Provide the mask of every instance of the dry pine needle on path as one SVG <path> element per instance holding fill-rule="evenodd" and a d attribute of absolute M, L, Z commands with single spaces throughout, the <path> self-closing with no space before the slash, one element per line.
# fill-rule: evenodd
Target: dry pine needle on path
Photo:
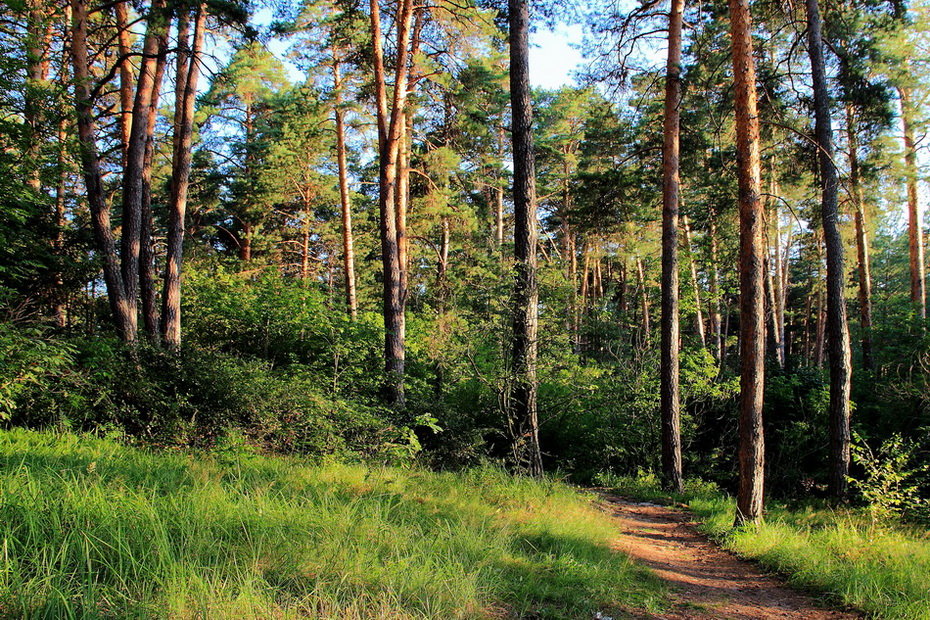
<path fill-rule="evenodd" d="M 718 547 L 699 532 L 688 513 L 648 502 L 632 502 L 605 493 L 600 504 L 617 522 L 620 532 L 614 542 L 614 548 L 642 563 L 672 587 L 672 611 L 658 617 L 672 620 L 691 619 L 739 619 L 844 620 L 865 617 L 855 613 L 828 610 L 818 605 L 813 599 L 789 588 L 783 581 L 764 573 L 754 564 L 740 559 Z M 653 614 L 641 618 L 656 618 Z"/>

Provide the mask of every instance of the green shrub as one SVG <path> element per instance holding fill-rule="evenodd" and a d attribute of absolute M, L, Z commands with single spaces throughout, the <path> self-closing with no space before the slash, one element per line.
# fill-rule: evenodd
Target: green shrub
<path fill-rule="evenodd" d="M 286 453 L 387 458 L 406 457 L 418 445 L 407 426 L 391 420 L 387 411 L 328 394 L 313 370 L 295 363 L 277 371 L 270 362 L 187 346 L 179 354 L 140 344 L 131 352 L 114 340 L 106 338 L 77 338 L 66 340 L 7 325 L 0 328 L 0 408 L 12 423 L 38 428 L 52 426 L 81 430 L 117 428 L 135 438 L 161 445 L 210 447 L 231 430 L 238 429 L 250 441 L 263 449 Z"/>

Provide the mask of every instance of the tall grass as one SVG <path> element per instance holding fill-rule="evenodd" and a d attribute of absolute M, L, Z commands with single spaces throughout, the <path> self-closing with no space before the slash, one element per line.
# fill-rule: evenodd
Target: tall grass
<path fill-rule="evenodd" d="M 833 509 L 815 504 L 792 508 L 769 501 L 764 523 L 760 526 L 734 529 L 735 502 L 704 484 L 691 482 L 683 495 L 670 496 L 660 491 L 657 480 L 650 477 L 635 479 L 613 478 L 602 481 L 622 494 L 650 500 L 669 499 L 685 503 L 702 523 L 702 529 L 729 549 L 783 575 L 794 585 L 827 595 L 836 601 L 860 609 L 880 618 L 907 620 L 930 619 L 930 532 L 893 522 L 876 523 L 863 511 L 852 508 Z"/>
<path fill-rule="evenodd" d="M 296 459 L 268 458 L 242 453 L 222 454 L 152 453 L 103 439 L 12 430 L 0 432 L 0 616 L 48 618 L 475 618 L 508 617 L 576 618 L 623 609 L 660 609 L 664 600 L 662 586 L 627 558 L 608 549 L 614 526 L 582 496 L 562 484 L 513 478 L 490 467 L 459 474 L 341 464 L 309 465 Z"/>

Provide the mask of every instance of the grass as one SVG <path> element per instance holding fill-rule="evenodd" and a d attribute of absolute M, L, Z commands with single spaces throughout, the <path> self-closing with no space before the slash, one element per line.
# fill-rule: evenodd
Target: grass
<path fill-rule="evenodd" d="M 660 491 L 655 477 L 605 479 L 603 483 L 623 495 L 651 501 L 669 500 L 684 503 L 702 522 L 702 529 L 729 549 L 785 576 L 793 585 L 827 595 L 836 601 L 880 618 L 908 620 L 930 619 L 930 532 L 899 524 L 874 522 L 864 511 L 851 508 L 834 509 L 812 505 L 793 508 L 768 501 L 765 521 L 761 526 L 734 529 L 735 502 L 705 484 L 690 482 L 683 495 L 671 496 Z"/>
<path fill-rule="evenodd" d="M 10 430 L 0 432 L 0 616 L 42 618 L 584 618 L 599 611 L 616 616 L 624 610 L 661 610 L 665 601 L 663 585 L 626 557 L 608 549 L 614 526 L 583 495 L 557 482 L 517 479 L 490 467 L 457 474 L 350 464 L 311 464 L 295 459 L 236 454 L 155 453 L 92 437 Z"/>

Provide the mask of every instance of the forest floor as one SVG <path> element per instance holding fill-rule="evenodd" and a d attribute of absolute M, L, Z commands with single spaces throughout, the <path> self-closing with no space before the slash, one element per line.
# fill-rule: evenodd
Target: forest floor
<path fill-rule="evenodd" d="M 613 495 L 603 494 L 600 504 L 619 526 L 619 534 L 613 544 L 615 549 L 639 561 L 669 585 L 672 610 L 661 615 L 637 614 L 638 618 L 695 619 L 778 619 L 833 620 L 863 618 L 859 614 L 828 610 L 809 597 L 790 589 L 784 582 L 763 572 L 753 563 L 740 559 L 719 547 L 699 532 L 691 515 L 684 511 L 654 503 L 629 501 Z"/>

